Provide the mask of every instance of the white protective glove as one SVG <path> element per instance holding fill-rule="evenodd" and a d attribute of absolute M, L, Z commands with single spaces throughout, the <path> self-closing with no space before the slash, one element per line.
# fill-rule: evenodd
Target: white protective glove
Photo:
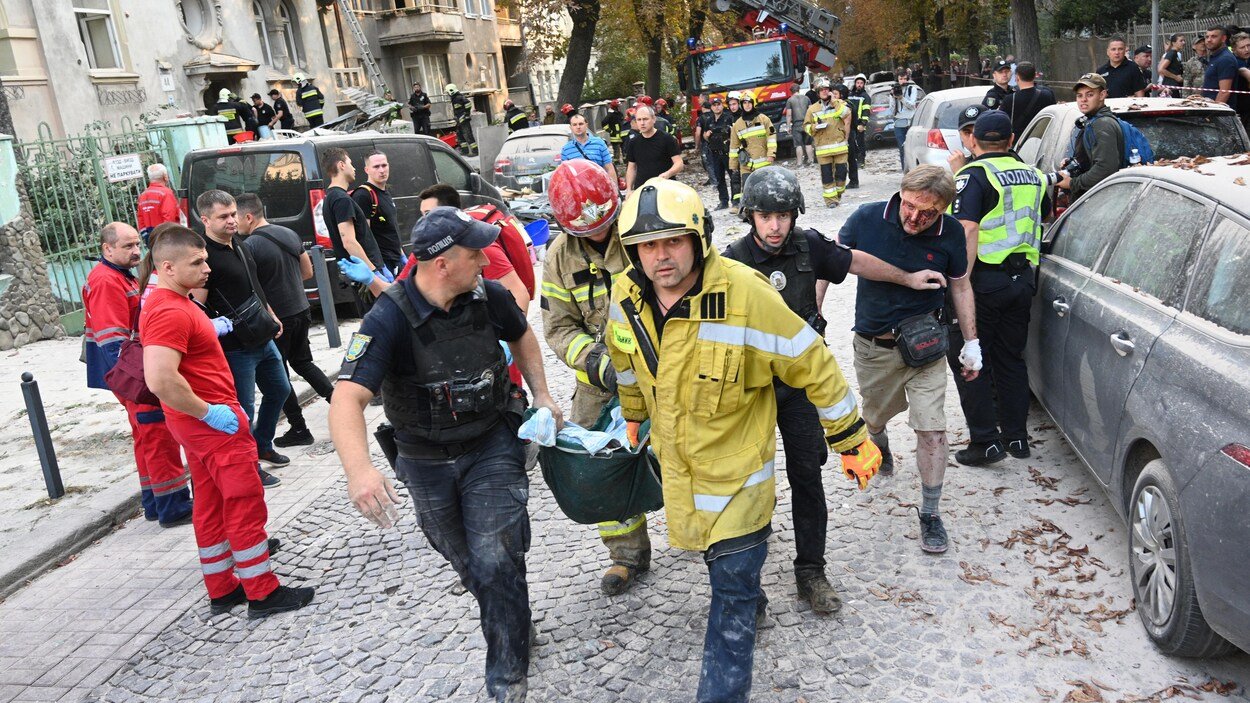
<path fill-rule="evenodd" d="M 980 343 L 978 339 L 966 340 L 958 357 L 961 364 L 965 369 L 972 371 L 980 371 L 982 368 L 982 353 Z"/>

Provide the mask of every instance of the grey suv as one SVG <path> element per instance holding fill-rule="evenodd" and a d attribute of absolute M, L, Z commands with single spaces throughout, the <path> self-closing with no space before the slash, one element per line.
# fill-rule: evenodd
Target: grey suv
<path fill-rule="evenodd" d="M 1250 651 L 1250 400 L 1250 185 L 1250 156 L 1216 158 L 1196 169 L 1159 166 L 1124 169 L 1101 183 L 1056 221 L 1045 238 L 1026 356 L 1033 391 L 1103 487 L 1130 528 L 1129 572 L 1139 615 L 1150 637 L 1165 654 L 1214 657 L 1236 646 Z"/>

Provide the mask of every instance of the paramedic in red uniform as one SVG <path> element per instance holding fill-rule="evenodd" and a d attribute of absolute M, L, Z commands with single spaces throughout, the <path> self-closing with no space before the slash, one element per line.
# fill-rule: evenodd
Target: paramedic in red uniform
<path fill-rule="evenodd" d="M 137 202 L 137 222 L 140 233 L 145 241 L 153 228 L 166 222 L 179 222 L 180 216 L 176 196 L 170 184 L 167 168 L 163 165 L 156 163 L 147 167 L 149 186 L 141 193 Z"/>
<path fill-rule="evenodd" d="M 314 588 L 281 586 L 270 565 L 270 543 L 265 530 L 267 512 L 262 484 L 256 469 L 258 459 L 256 443 L 248 430 L 248 419 L 238 402 L 231 372 L 212 321 L 188 293 L 207 284 L 209 271 L 205 241 L 186 227 L 169 225 L 157 234 L 148 255 L 159 284 L 144 304 L 140 322 L 143 332 L 145 377 L 151 390 L 160 398 L 170 432 L 186 452 L 195 489 L 194 524 L 202 572 L 211 601 L 211 613 L 220 614 L 247 601 L 250 619 L 303 608 L 312 601 Z"/>
<path fill-rule="evenodd" d="M 101 259 L 91 271 L 82 292 L 85 322 L 85 352 L 88 388 L 110 390 L 104 377 L 116 364 L 122 343 L 131 337 L 139 317 L 140 291 L 137 281 L 131 270 L 140 261 L 140 236 L 134 228 L 125 223 L 113 222 L 101 229 Z M 142 506 L 146 520 L 158 520 L 162 528 L 190 523 L 192 508 L 187 471 L 184 467 L 179 447 L 166 426 L 163 411 L 159 406 L 135 402 L 116 396 L 126 410 L 132 432 L 135 459 L 140 481 Z"/>

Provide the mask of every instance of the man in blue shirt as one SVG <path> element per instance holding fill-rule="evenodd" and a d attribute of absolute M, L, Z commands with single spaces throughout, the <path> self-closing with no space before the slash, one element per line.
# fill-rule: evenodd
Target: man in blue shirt
<path fill-rule="evenodd" d="M 948 452 L 946 433 L 945 396 L 947 381 L 944 356 L 919 367 L 908 366 L 901 357 L 895 332 L 900 323 L 915 316 L 940 313 L 945 303 L 943 290 L 914 290 L 901 285 L 862 278 L 858 279 L 853 344 L 855 369 L 863 400 L 862 415 L 872 438 L 883 452 L 882 474 L 893 473 L 893 462 L 885 426 L 897 414 L 908 409 L 910 425 L 917 435 L 916 459 L 922 483 L 922 505 L 919 512 L 922 548 L 926 553 L 943 553 L 949 542 L 938 509 Z M 972 291 L 968 277 L 968 261 L 964 230 L 956 218 L 943 213 L 955 197 L 954 179 L 945 167 L 921 164 L 904 175 L 900 190 L 889 201 L 863 205 L 851 215 L 837 237 L 844 246 L 871 254 L 909 273 L 929 269 L 945 274 L 951 285 L 954 305 L 966 343 L 960 357 L 965 380 L 975 379 L 981 366 Z"/>
<path fill-rule="evenodd" d="M 573 134 L 569 141 L 562 148 L 561 161 L 566 161 L 578 158 L 586 159 L 602 167 L 608 174 L 613 183 L 618 183 L 618 178 L 613 164 L 612 153 L 604 140 L 596 135 L 590 134 L 586 117 L 575 113 L 570 119 L 569 124 Z"/>
<path fill-rule="evenodd" d="M 1235 100 L 1232 91 L 1234 81 L 1238 73 L 1239 62 L 1227 47 L 1228 37 L 1227 29 L 1221 26 L 1213 26 L 1206 31 L 1206 44 L 1208 51 L 1208 61 L 1203 80 L 1202 93 L 1204 97 L 1235 107 Z"/>

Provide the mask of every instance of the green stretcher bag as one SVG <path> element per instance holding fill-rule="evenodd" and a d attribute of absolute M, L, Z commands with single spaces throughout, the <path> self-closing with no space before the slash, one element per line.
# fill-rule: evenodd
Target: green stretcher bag
<path fill-rule="evenodd" d="M 558 438 L 556 446 L 540 448 L 539 459 L 544 479 L 563 513 L 574 522 L 582 524 L 595 524 L 603 522 L 620 522 L 642 513 L 654 511 L 664 507 L 658 462 L 644 439 L 649 436 L 650 424 L 649 419 L 639 428 L 640 448 L 619 448 L 606 455 L 595 456 L 578 446 Z M 604 409 L 591 430 L 602 431 L 610 422 L 610 410 L 618 405 L 614 398 Z M 525 414 L 526 421 L 535 410 L 531 408 Z"/>

